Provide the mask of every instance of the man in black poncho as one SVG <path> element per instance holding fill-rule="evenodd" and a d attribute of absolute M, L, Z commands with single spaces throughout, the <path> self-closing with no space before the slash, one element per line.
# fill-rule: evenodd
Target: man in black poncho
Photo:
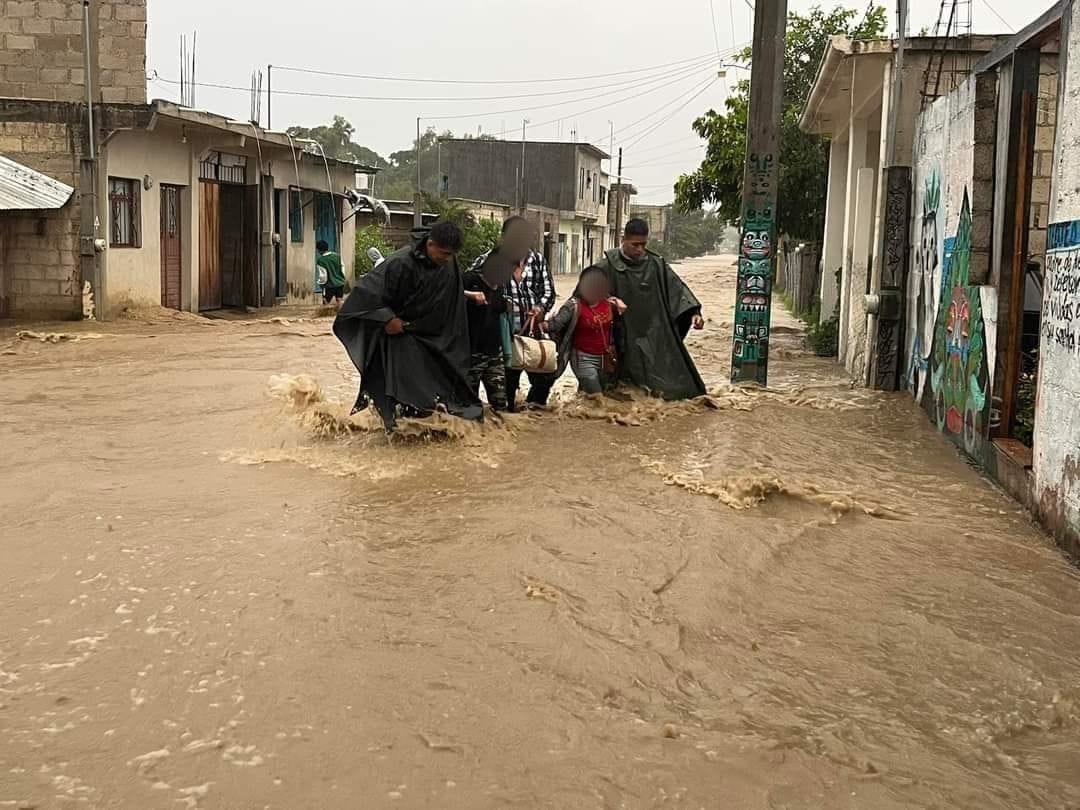
<path fill-rule="evenodd" d="M 429 232 L 414 228 L 412 244 L 395 252 L 359 280 L 337 316 L 333 328 L 362 376 L 356 410 L 374 404 L 389 431 L 393 429 L 397 415 L 427 415 L 439 408 L 463 418 L 482 419 L 482 407 L 466 381 L 471 357 L 462 278 L 455 257 L 462 244 L 461 232 L 450 222 L 436 223 Z"/>
<path fill-rule="evenodd" d="M 617 330 L 618 379 L 641 387 L 668 400 L 691 398 L 705 393 L 705 386 L 683 342 L 690 328 L 702 329 L 704 325 L 700 304 L 690 289 L 674 272 L 663 257 L 647 249 L 649 230 L 645 220 L 635 218 L 627 222 L 620 248 L 607 251 L 599 265 L 608 276 L 613 294 L 628 305 Z"/>

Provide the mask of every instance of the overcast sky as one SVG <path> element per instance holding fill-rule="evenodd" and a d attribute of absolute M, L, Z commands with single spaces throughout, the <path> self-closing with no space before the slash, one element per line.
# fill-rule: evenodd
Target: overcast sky
<path fill-rule="evenodd" d="M 252 72 L 269 64 L 342 73 L 469 82 L 589 77 L 574 81 L 512 84 L 428 83 L 352 79 L 273 70 L 274 90 L 379 97 L 374 100 L 323 98 L 274 92 L 273 128 L 327 124 L 335 113 L 345 116 L 358 130 L 354 139 L 384 155 L 410 146 L 419 115 L 424 125 L 460 134 L 479 130 L 519 139 L 523 118 L 528 117 L 527 138 L 540 140 L 587 140 L 607 149 L 613 121 L 616 147 L 624 147 L 624 174 L 638 184 L 641 202 L 670 202 L 675 177 L 698 166 L 702 150 L 689 125 L 705 109 L 722 107 L 727 85 L 742 75 L 738 70 L 714 82 L 717 41 L 724 52 L 749 41 L 752 29 L 751 0 L 711 0 L 651 0 L 411 0 L 404 2 L 309 0 L 284 6 L 259 0 L 149 0 L 148 72 L 161 78 L 148 84 L 151 97 L 178 100 L 177 80 L 180 36 L 198 30 L 198 82 L 248 87 Z M 1053 0 L 972 0 L 975 32 L 1006 33 L 1022 27 L 1051 5 Z M 249 117 L 249 92 L 198 87 L 196 106 L 238 118 Z M 912 31 L 934 24 L 941 0 L 912 0 Z M 804 10 L 816 4 L 807 0 L 789 0 L 792 10 Z"/>

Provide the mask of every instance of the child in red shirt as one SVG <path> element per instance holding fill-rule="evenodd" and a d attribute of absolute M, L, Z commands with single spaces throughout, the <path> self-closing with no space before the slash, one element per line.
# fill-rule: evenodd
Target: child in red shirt
<path fill-rule="evenodd" d="M 615 317 L 625 312 L 626 306 L 621 300 L 611 297 L 610 285 L 604 272 L 596 267 L 589 267 L 582 273 L 576 293 L 545 326 L 559 340 L 559 375 L 568 363 L 578 380 L 580 391 L 589 394 L 598 394 L 603 392 L 605 368 L 613 364 L 615 356 L 613 336 Z"/>

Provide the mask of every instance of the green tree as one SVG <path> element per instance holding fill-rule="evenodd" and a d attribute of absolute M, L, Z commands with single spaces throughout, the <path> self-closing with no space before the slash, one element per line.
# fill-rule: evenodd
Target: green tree
<path fill-rule="evenodd" d="M 388 255 L 393 251 L 393 246 L 383 237 L 381 225 L 373 224 L 356 231 L 356 242 L 354 260 L 354 277 L 359 278 L 371 270 L 374 264 L 367 254 L 368 248 L 376 247 L 384 257 Z"/>
<path fill-rule="evenodd" d="M 463 246 L 458 255 L 459 267 L 468 268 L 482 254 L 493 248 L 497 243 L 501 235 L 501 223 L 490 219 L 479 219 L 462 203 L 442 199 L 430 194 L 424 194 L 425 209 L 438 215 L 439 220 L 453 222 L 462 230 Z"/>
<path fill-rule="evenodd" d="M 805 238 L 817 236 L 824 227 L 824 192 L 827 182 L 827 152 L 825 138 L 801 132 L 798 123 L 826 48 L 833 35 L 845 35 L 854 39 L 874 38 L 885 32 L 887 17 L 884 7 L 873 7 L 864 16 L 854 10 L 837 7 L 828 13 L 815 5 L 807 14 L 789 13 L 784 60 L 785 97 L 781 120 L 777 223 L 780 231 Z M 701 165 L 693 174 L 683 175 L 676 183 L 676 204 L 683 212 L 698 209 L 707 203 L 717 204 L 720 219 L 733 222 L 740 217 L 749 101 L 749 81 L 742 79 L 725 103 L 725 112 L 710 110 L 693 122 L 693 130 L 707 141 L 707 153 Z M 736 60 L 744 64 L 750 63 L 752 52 L 746 48 Z"/>
<path fill-rule="evenodd" d="M 335 115 L 331 125 L 311 128 L 299 127 L 291 127 L 286 130 L 289 135 L 297 139 L 314 140 L 320 144 L 328 157 L 353 161 L 383 169 L 390 164 L 373 150 L 353 142 L 352 137 L 355 133 L 355 128 L 344 117 Z"/>

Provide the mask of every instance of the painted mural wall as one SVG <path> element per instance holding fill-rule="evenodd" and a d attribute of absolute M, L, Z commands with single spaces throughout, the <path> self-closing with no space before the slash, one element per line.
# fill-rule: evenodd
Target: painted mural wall
<path fill-rule="evenodd" d="M 982 454 L 992 419 L 992 389 L 997 312 L 997 297 L 995 288 L 973 283 L 972 264 L 977 248 L 973 243 L 973 217 L 971 187 L 975 179 L 977 82 L 973 78 L 948 95 L 936 101 L 921 114 L 916 128 L 913 174 L 914 191 L 905 347 L 906 385 L 940 430 L 973 456 Z"/>

